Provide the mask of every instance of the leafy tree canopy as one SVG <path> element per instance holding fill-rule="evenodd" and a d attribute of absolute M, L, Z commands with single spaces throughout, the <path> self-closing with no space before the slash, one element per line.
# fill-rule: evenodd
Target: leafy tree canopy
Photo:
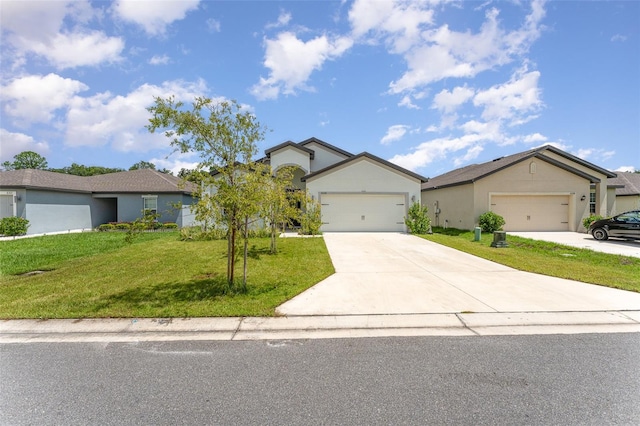
<path fill-rule="evenodd" d="M 46 158 L 32 151 L 23 151 L 13 157 L 14 161 L 12 162 L 6 161 L 2 163 L 2 167 L 6 170 L 33 169 L 47 169 L 48 165 Z"/>

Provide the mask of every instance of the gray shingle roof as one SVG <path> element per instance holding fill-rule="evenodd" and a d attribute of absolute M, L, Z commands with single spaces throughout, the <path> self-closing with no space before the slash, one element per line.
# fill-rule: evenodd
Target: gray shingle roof
<path fill-rule="evenodd" d="M 612 179 L 608 179 L 608 184 L 616 186 L 623 185 L 623 187 L 616 187 L 616 195 L 619 196 L 636 195 L 640 195 L 640 173 L 624 172 L 617 172 L 617 177 Z"/>
<path fill-rule="evenodd" d="M 554 147 L 549 145 L 546 145 L 538 148 L 495 159 L 491 161 L 480 164 L 475 164 L 463 167 L 432 178 L 422 186 L 422 191 L 471 183 L 525 160 L 532 158 L 536 158 L 549 163 L 594 182 L 600 182 L 597 178 L 577 169 L 571 167 L 563 163 L 543 155 L 544 151 L 549 151 L 610 177 L 615 177 L 615 174 Z"/>
<path fill-rule="evenodd" d="M 144 169 L 84 177 L 40 170 L 26 169 L 0 172 L 0 187 L 32 188 L 62 191 L 98 193 L 102 192 L 115 193 L 171 193 L 179 192 L 184 193 L 192 193 L 194 189 L 193 184 L 189 183 L 182 188 L 180 178 L 149 169 Z"/>

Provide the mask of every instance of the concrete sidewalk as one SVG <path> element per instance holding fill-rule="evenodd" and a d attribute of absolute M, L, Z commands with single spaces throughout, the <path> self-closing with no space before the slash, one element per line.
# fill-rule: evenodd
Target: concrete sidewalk
<path fill-rule="evenodd" d="M 526 312 L 504 313 L 468 313 L 393 315 L 316 316 L 294 317 L 242 318 L 131 319 L 38 320 L 10 320 L 0 321 L 0 344 L 54 342 L 125 342 L 203 340 L 221 340 L 232 341 L 379 337 L 402 336 L 467 336 L 557 334 L 608 333 L 640 332 L 640 311 L 612 312 L 603 311 L 599 312 Z"/>
<path fill-rule="evenodd" d="M 605 241 L 599 241 L 594 239 L 590 234 L 574 232 L 508 232 L 507 239 L 509 235 L 513 235 L 531 239 L 551 242 L 584 249 L 587 249 L 598 252 L 634 257 L 640 257 L 640 241 L 627 240 L 612 238 Z"/>

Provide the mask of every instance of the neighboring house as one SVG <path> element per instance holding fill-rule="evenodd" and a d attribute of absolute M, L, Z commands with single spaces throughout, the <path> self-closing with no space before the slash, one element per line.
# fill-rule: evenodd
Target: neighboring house
<path fill-rule="evenodd" d="M 420 201 L 421 184 L 428 180 L 419 175 L 366 152 L 355 155 L 315 138 L 311 138 L 298 143 L 288 141 L 265 151 L 267 157 L 261 161 L 269 162 L 274 171 L 283 166 L 295 166 L 293 186 L 305 191 L 321 204 L 322 222 L 321 231 L 385 231 L 406 232 L 404 221 L 411 203 Z"/>
<path fill-rule="evenodd" d="M 194 220 L 188 208 L 194 201 L 191 195 L 193 188 L 190 184 L 183 186 L 180 178 L 149 169 L 144 169 L 84 177 L 39 170 L 26 169 L 0 172 L 0 217 L 20 216 L 29 220 L 28 234 L 52 233 L 71 230 L 92 229 L 104 223 L 113 222 L 130 222 L 140 217 L 144 209 L 158 212 L 160 222 L 176 222 L 180 227 L 191 225 Z"/>
<path fill-rule="evenodd" d="M 508 231 L 584 231 L 581 220 L 591 214 L 609 215 L 615 202 L 614 187 L 609 188 L 609 179 L 615 178 L 616 174 L 574 156 L 552 146 L 546 146 L 499 158 L 489 162 L 463 167 L 433 178 L 422 186 L 422 204 L 428 206 L 433 226 L 445 226 L 463 229 L 472 229 L 477 226 L 480 214 L 492 211 L 504 217 L 506 222 L 504 229 Z"/>
<path fill-rule="evenodd" d="M 609 213 L 612 215 L 618 214 L 634 210 L 640 210 L 640 173 L 624 172 L 617 172 L 617 177 L 609 180 L 609 184 L 615 187 L 615 208 Z"/>

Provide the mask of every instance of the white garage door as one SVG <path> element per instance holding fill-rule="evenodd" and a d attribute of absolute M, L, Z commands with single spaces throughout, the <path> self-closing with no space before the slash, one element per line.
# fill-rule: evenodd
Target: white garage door
<path fill-rule="evenodd" d="M 569 231 L 569 195 L 493 195 L 491 199 L 491 210 L 500 215 L 504 218 L 506 223 L 504 227 L 504 231 Z"/>
<path fill-rule="evenodd" d="M 350 194 L 329 194 L 321 194 L 322 231 L 342 231 L 361 232 L 378 231 L 401 232 L 405 231 L 404 218 L 406 213 L 405 194 L 364 194 L 360 193 Z"/>

